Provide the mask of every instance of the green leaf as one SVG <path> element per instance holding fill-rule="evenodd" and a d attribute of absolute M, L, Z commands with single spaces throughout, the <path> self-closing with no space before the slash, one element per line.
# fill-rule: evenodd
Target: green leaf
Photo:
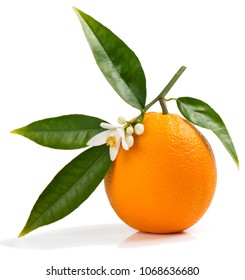
<path fill-rule="evenodd" d="M 104 129 L 100 127 L 100 123 L 105 121 L 94 117 L 83 115 L 73 114 L 75 115 L 68 115 L 40 120 L 32 123 L 26 126 L 12 131 L 12 133 L 19 134 L 41 145 L 52 148 L 59 149 L 76 149 L 86 147 L 87 142 L 95 135 L 103 131 Z"/>
<path fill-rule="evenodd" d="M 180 111 L 185 118 L 194 124 L 199 126 L 205 128 L 212 130 L 216 134 L 223 144 L 239 168 L 239 162 L 237 154 L 234 145 L 227 129 L 224 123 L 219 115 L 206 103 L 200 100 L 194 98 L 188 97 L 181 97 L 177 99 L 177 105 Z"/>
<path fill-rule="evenodd" d="M 18 237 L 22 237 L 37 228 L 57 221 L 65 217 L 73 211 L 89 197 L 103 179 L 112 163 L 109 156 L 109 151 L 106 145 L 96 147 L 92 147 L 79 155 L 69 163 L 56 175 L 37 200 L 33 208 L 25 226 Z"/>
<path fill-rule="evenodd" d="M 132 106 L 141 110 L 145 107 L 146 95 L 146 82 L 144 73 L 139 60 L 133 51 L 119 38 L 109 29 L 88 15 L 74 7 L 74 9 L 82 26 L 84 33 L 99 67 L 105 77 L 122 99 Z"/>

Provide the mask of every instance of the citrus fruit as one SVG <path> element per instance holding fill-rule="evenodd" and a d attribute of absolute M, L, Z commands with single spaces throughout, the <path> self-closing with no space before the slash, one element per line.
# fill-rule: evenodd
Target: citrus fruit
<path fill-rule="evenodd" d="M 212 200 L 215 190 L 217 177 L 215 159 L 211 148 L 209 144 L 202 134 L 191 124 L 179 116 L 174 114 L 170 114 L 164 115 L 160 113 L 151 112 L 145 114 L 143 122 L 145 128 L 143 135 L 134 135 L 135 141 L 134 145 L 128 152 L 121 148 L 120 149 L 116 159 L 109 170 L 105 178 L 105 189 L 109 200 L 112 207 L 120 218 L 128 225 L 140 231 L 155 233 L 167 233 L 180 232 L 188 228 L 197 222 L 201 218 L 208 208 Z"/>

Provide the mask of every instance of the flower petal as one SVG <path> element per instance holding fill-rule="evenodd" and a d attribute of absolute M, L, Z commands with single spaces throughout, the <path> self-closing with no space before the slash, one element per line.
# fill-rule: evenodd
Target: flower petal
<path fill-rule="evenodd" d="M 118 133 L 120 138 L 125 139 L 125 132 L 123 128 L 119 127 L 117 128 L 116 129 Z"/>
<path fill-rule="evenodd" d="M 122 139 L 122 146 L 124 150 L 129 150 L 129 148 L 128 144 L 125 139 Z"/>
<path fill-rule="evenodd" d="M 107 123 L 101 123 L 100 126 L 105 129 L 115 129 L 116 127 L 114 125 Z"/>
<path fill-rule="evenodd" d="M 92 146 L 98 146 L 104 144 L 105 144 L 107 139 L 110 134 L 110 132 L 111 131 L 108 130 L 104 131 L 96 135 L 90 139 L 87 143 L 87 145 Z"/>
<path fill-rule="evenodd" d="M 120 141 L 118 141 L 116 145 L 116 147 L 112 148 L 109 149 L 110 158 L 113 162 L 115 160 L 119 150 L 120 146 Z"/>

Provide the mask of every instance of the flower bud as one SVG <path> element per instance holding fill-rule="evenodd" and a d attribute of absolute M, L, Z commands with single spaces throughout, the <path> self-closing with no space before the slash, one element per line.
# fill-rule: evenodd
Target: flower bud
<path fill-rule="evenodd" d="M 143 134 L 144 130 L 144 125 L 141 123 L 137 123 L 134 127 L 134 131 L 136 135 L 140 135 Z"/>
<path fill-rule="evenodd" d="M 129 148 L 131 148 L 132 147 L 134 143 L 134 139 L 132 135 L 126 135 L 125 138 L 125 140 Z"/>
<path fill-rule="evenodd" d="M 126 133 L 129 135 L 133 134 L 134 130 L 134 129 L 131 125 L 126 128 Z"/>
<path fill-rule="evenodd" d="M 121 124 L 125 124 L 126 123 L 126 119 L 122 116 L 121 115 L 118 119 L 118 123 Z"/>

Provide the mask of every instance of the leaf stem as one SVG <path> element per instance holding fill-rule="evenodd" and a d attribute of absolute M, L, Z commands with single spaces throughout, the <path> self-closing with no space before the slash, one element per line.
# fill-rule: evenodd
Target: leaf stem
<path fill-rule="evenodd" d="M 168 101 L 166 102 L 171 101 L 176 101 L 178 99 L 176 98 L 170 98 L 166 99 L 165 97 L 165 101 Z"/>

